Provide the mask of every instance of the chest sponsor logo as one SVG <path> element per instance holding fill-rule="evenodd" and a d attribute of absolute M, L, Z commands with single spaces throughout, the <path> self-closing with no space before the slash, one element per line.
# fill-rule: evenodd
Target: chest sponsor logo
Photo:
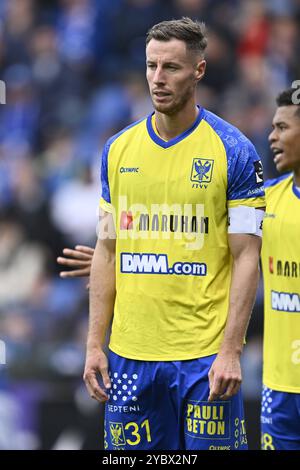
<path fill-rule="evenodd" d="M 299 278 L 300 276 L 300 262 L 296 261 L 279 260 L 275 261 L 270 255 L 269 260 L 269 272 L 273 275 L 275 271 L 277 276 L 291 278 Z M 275 269 L 275 265 L 276 267 L 276 272 Z"/>
<path fill-rule="evenodd" d="M 184 241 L 186 249 L 191 250 L 198 250 L 203 248 L 206 236 L 209 234 L 209 217 L 205 215 L 205 211 L 204 204 L 195 204 L 191 203 L 183 204 L 176 203 L 172 204 L 167 203 L 146 205 L 141 203 L 129 204 L 126 196 L 120 196 L 118 210 L 115 216 L 119 221 L 117 227 L 118 237 L 123 240 L 129 239 L 134 240 L 167 240 L 171 239 Z M 102 233 L 107 229 L 103 222 L 101 229 Z"/>
<path fill-rule="evenodd" d="M 212 180 L 214 161 L 213 159 L 195 158 L 193 160 L 191 174 L 190 179 L 193 183 L 192 188 L 207 188 L 207 184 L 211 182 Z"/>
<path fill-rule="evenodd" d="M 146 274 L 158 274 L 181 275 L 206 276 L 207 272 L 207 265 L 204 263 L 200 263 L 176 262 L 171 266 L 169 266 L 168 257 L 166 254 L 140 253 L 121 253 L 121 273 Z"/>
<path fill-rule="evenodd" d="M 177 232 L 184 233 L 203 233 L 208 234 L 209 218 L 201 216 L 201 217 L 194 215 L 190 216 L 186 215 L 169 214 L 153 213 L 155 214 L 140 213 L 135 218 L 131 212 L 122 211 L 120 215 L 120 230 L 133 230 L 135 227 L 138 232 L 142 231 L 161 232 L 169 232 L 173 233 Z"/>
<path fill-rule="evenodd" d="M 299 294 L 295 293 L 278 292 L 272 290 L 271 293 L 271 301 L 272 309 L 278 311 L 296 313 L 300 313 L 300 298 Z"/>

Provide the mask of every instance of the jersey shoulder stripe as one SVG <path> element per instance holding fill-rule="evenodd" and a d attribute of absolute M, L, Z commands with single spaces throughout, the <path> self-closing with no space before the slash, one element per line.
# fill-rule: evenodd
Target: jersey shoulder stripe
<path fill-rule="evenodd" d="M 219 136 L 223 143 L 226 148 L 229 148 L 237 144 L 236 140 L 239 142 L 244 143 L 246 142 L 251 143 L 249 139 L 237 128 L 233 125 L 205 108 L 203 118 L 215 131 Z"/>
<path fill-rule="evenodd" d="M 243 205 L 245 199 L 257 200 L 257 208 L 265 201 L 261 200 L 264 196 L 262 162 L 254 146 L 250 140 L 238 129 L 234 126 L 213 113 L 206 110 L 203 118 L 219 137 L 224 147 L 227 160 L 227 201 L 236 201 L 234 204 L 241 200 Z"/>

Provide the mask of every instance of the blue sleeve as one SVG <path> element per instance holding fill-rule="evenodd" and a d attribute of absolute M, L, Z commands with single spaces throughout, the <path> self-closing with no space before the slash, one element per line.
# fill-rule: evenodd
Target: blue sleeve
<path fill-rule="evenodd" d="M 107 203 L 111 203 L 111 198 L 109 185 L 108 176 L 108 157 L 110 145 L 106 143 L 103 150 L 102 154 L 101 171 L 101 177 L 102 193 L 102 197 Z"/>
<path fill-rule="evenodd" d="M 228 177 L 227 200 L 237 200 L 255 198 L 264 197 L 264 190 L 263 169 L 261 160 L 251 142 L 245 139 L 245 141 L 236 143 L 236 145 L 226 149 L 228 168 Z"/>
<path fill-rule="evenodd" d="M 238 129 L 218 116 L 206 110 L 205 111 L 205 119 L 214 130 L 221 140 L 225 149 L 227 160 L 227 200 L 231 206 L 243 204 L 255 207 L 261 207 L 265 204 L 264 197 L 264 187 L 262 162 L 250 140 Z"/>

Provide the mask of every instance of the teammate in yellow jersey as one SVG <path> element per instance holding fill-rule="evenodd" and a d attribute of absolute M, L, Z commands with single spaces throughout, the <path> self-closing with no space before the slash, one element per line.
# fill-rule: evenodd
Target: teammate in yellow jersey
<path fill-rule="evenodd" d="M 264 280 L 265 321 L 264 326 L 263 383 L 261 419 L 262 431 L 262 448 L 266 450 L 300 450 L 300 105 L 296 104 L 297 92 L 294 88 L 281 93 L 277 99 L 278 107 L 273 119 L 273 129 L 269 138 L 276 168 L 283 176 L 266 182 L 266 216 L 263 229 L 263 238 L 262 261 Z"/>
<path fill-rule="evenodd" d="M 103 151 L 101 176 L 102 186 L 100 231 L 92 262 L 90 278 L 90 317 L 84 380 L 91 396 L 101 402 L 106 402 L 105 447 L 109 449 L 223 449 L 242 450 L 247 448 L 241 389 L 240 357 L 257 287 L 264 199 L 262 168 L 260 160 L 252 144 L 238 129 L 195 103 L 196 86 L 204 75 L 206 63 L 204 57 L 207 42 L 203 24 L 186 18 L 156 24 L 147 34 L 146 45 L 147 78 L 154 109 L 151 115 L 130 126 L 108 140 Z M 103 351 L 107 332 L 112 322 L 108 359 Z M 88 265 L 89 254 L 84 254 L 78 267 L 85 269 Z M 98 383 L 97 376 L 102 377 L 102 385 Z"/>

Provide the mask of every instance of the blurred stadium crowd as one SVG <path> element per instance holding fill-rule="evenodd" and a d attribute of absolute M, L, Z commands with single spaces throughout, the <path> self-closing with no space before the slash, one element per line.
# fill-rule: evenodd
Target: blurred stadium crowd
<path fill-rule="evenodd" d="M 205 21 L 209 30 L 208 63 L 206 76 L 199 88 L 199 103 L 238 126 L 255 144 L 262 158 L 267 178 L 275 175 L 267 140 L 277 93 L 300 77 L 300 0 L 54 0 L 0 0 L 0 78 L 6 84 L 6 104 L 0 104 L 0 339 L 6 344 L 6 364 L 0 364 L 0 449 L 43 448 L 55 446 L 55 437 L 47 441 L 47 431 L 41 431 L 41 403 L 57 401 L 62 404 L 73 400 L 87 422 L 96 412 L 97 405 L 86 396 L 81 379 L 83 369 L 88 306 L 85 280 L 61 280 L 55 260 L 65 246 L 73 246 L 77 243 L 94 245 L 96 237 L 97 208 L 100 191 L 100 154 L 105 140 L 126 125 L 149 113 L 152 109 L 145 79 L 144 41 L 147 29 L 159 21 L 187 16 Z M 246 395 L 257 398 L 259 394 L 260 374 L 260 338 L 262 326 L 262 295 L 261 288 L 249 333 L 250 337 L 244 375 Z M 74 431 L 66 439 L 66 446 L 81 447 L 84 439 Z M 54 419 L 59 420 L 60 412 L 53 408 Z"/>

